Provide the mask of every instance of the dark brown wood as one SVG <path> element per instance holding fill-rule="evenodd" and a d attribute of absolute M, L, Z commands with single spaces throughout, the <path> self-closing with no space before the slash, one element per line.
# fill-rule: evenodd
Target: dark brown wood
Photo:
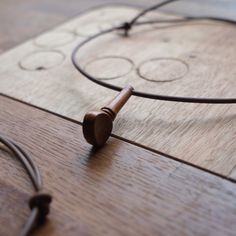
<path fill-rule="evenodd" d="M 118 113 L 122 108 L 128 100 L 132 94 L 133 88 L 132 86 L 126 86 L 109 104 L 101 109 L 102 110 L 109 113 L 110 114 L 113 121 Z"/>
<path fill-rule="evenodd" d="M 117 139 L 111 138 L 105 147 L 95 151 L 83 139 L 80 125 L 4 97 L 0 97 L 0 127 L 1 133 L 17 142 L 29 153 L 42 172 L 45 190 L 51 192 L 54 198 L 48 223 L 35 235 L 55 235 L 59 236 L 92 235 L 206 235 L 235 235 L 236 229 L 236 207 L 235 203 L 236 195 L 236 184 L 203 171 L 146 150 Z M 0 194 L 1 198 L 0 224 L 0 236 L 17 235 L 29 212 L 27 202 L 32 188 L 25 173 L 17 161 L 11 158 L 4 152 L 0 152 Z"/>
<path fill-rule="evenodd" d="M 130 86 L 126 86 L 107 106 L 102 107 L 99 111 L 94 111 L 86 113 L 86 114 L 83 121 L 83 132 L 84 136 L 88 143 L 89 143 L 96 147 L 100 147 L 104 145 L 110 136 L 112 131 L 113 123 L 113 122 L 115 118 L 118 113 L 128 100 L 132 94 L 133 89 L 134 88 Z"/>
<path fill-rule="evenodd" d="M 110 136 L 112 131 L 113 126 L 113 122 L 112 119 L 109 114 L 101 110 L 102 111 L 95 111 L 86 113 L 86 114 L 83 121 L 83 134 L 88 143 L 96 147 L 100 147 L 104 145 Z"/>

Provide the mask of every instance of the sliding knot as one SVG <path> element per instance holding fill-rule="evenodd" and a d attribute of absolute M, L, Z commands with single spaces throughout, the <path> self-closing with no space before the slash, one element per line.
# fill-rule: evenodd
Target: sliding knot
<path fill-rule="evenodd" d="M 44 222 L 46 218 L 46 217 L 50 211 L 50 204 L 52 200 L 52 196 L 50 194 L 41 192 L 39 192 L 30 198 L 29 203 L 30 209 L 37 208 L 38 210 L 38 217 L 37 219 L 39 224 Z"/>
<path fill-rule="evenodd" d="M 124 22 L 121 28 L 124 29 L 124 35 L 127 36 L 128 36 L 128 34 L 129 30 L 133 27 L 132 26 L 129 22 L 125 22 L 125 24 Z"/>

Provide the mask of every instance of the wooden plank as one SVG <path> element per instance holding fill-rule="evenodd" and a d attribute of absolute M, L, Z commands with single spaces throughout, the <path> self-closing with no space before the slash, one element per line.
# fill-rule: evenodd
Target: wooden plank
<path fill-rule="evenodd" d="M 115 0 L 89 0 L 85 1 L 81 0 L 70 0 L 70 4 L 67 4 L 67 0 L 43 0 L 39 1 L 23 0 L 1 0 L 0 5 L 0 36 L 1 34 L 0 43 L 0 53 L 9 49 L 26 40 L 67 20 L 90 7 L 97 6 L 106 3 L 112 4 Z M 196 15 L 200 13 L 205 14 L 219 15 L 223 17 L 235 18 L 235 5 L 234 0 L 227 0 L 227 4 L 226 4 L 220 0 L 201 0 L 201 3 L 197 2 L 193 0 L 189 0 L 186 5 L 186 1 L 181 1 L 176 4 L 170 5 L 165 8 L 169 11 L 176 12 L 184 14 L 189 13 Z M 144 2 L 141 0 L 136 0 L 135 4 L 143 7 L 150 6 L 160 1 L 147 0 Z M 118 2 L 125 4 L 133 4 L 133 1 L 129 0 L 121 0 Z"/>
<path fill-rule="evenodd" d="M 0 43 L 0 53 L 5 51 L 23 42 L 36 35 L 68 20 L 72 17 L 85 10 L 89 8 L 104 4 L 110 3 L 110 4 L 114 3 L 114 0 L 86 0 L 88 1 L 80 0 L 70 0 L 70 4 L 68 4 L 67 0 L 43 0 L 39 1 L 23 0 L 1 0 L 0 5 L 0 36 L 1 34 Z M 153 0 L 145 0 L 145 6 L 153 4 Z M 130 0 L 120 0 L 119 3 L 134 3 Z M 136 0 L 135 3 L 144 6 L 143 0 Z M 218 0 L 215 0 L 214 4 L 217 6 Z"/>
<path fill-rule="evenodd" d="M 113 0 L 109 1 L 103 0 L 89 0 L 85 1 L 81 0 L 71 0 L 69 5 L 66 0 L 43 0 L 39 1 L 23 0 L 1 0 L 0 5 L 0 36 L 1 34 L 0 43 L 0 53 L 15 46 L 36 35 L 66 21 L 80 12 L 91 7 L 109 2 L 113 2 Z"/>
<path fill-rule="evenodd" d="M 235 57 L 234 50 L 235 27 L 219 23 L 203 22 L 185 24 L 175 27 L 154 28 L 150 26 L 136 29 L 130 38 L 125 39 L 116 34 L 112 34 L 91 43 L 82 50 L 78 57 L 89 72 L 98 74 L 98 76 L 114 76 L 120 73 L 125 76 L 108 81 L 112 83 L 122 85 L 130 83 L 137 89 L 164 94 L 192 96 L 225 97 L 232 97 L 235 93 L 235 77 L 236 69 L 234 65 Z M 76 71 L 70 60 L 70 55 L 74 47 L 88 35 L 122 21 L 130 18 L 138 12 L 137 8 L 119 7 L 100 8 L 83 15 L 2 55 L 0 59 L 1 87 L 1 92 L 76 120 L 82 121 L 84 114 L 88 111 L 103 107 L 116 93 L 100 87 L 87 80 Z M 236 165 L 236 148 L 235 143 L 236 131 L 235 114 L 236 110 L 234 105 L 203 105 L 181 104 L 161 102 L 132 97 L 115 122 L 114 134 L 165 153 L 224 175 L 235 178 L 234 170 Z M 141 78 L 137 74 L 138 68 L 145 78 L 153 79 L 177 79 L 171 82 L 151 82 Z M 148 14 L 148 19 L 174 17 L 161 13 L 154 13 Z M 98 57 L 108 57 L 103 60 Z"/>
<path fill-rule="evenodd" d="M 236 185 L 232 182 L 155 153 L 111 137 L 108 144 L 102 149 L 95 151 L 84 141 L 80 125 L 4 97 L 0 97 L 0 127 L 1 133 L 19 143 L 32 157 L 39 166 L 43 176 L 45 189 L 52 192 L 54 199 L 50 216 L 50 221 L 41 229 L 37 235 L 124 235 L 235 235 L 236 225 L 236 208 L 235 204 L 236 192 Z M 11 158 L 2 151 L 0 162 L 1 167 L 0 180 L 1 190 L 0 235 L 16 235 L 28 215 L 27 200 L 32 188 L 31 184 L 17 161 Z"/>

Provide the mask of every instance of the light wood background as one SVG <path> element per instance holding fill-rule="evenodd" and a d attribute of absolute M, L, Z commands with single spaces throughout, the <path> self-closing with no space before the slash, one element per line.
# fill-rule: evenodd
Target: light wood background
<path fill-rule="evenodd" d="M 235 199 L 236 195 L 236 187 L 234 183 L 203 171 L 127 143 L 117 139 L 111 138 L 105 147 L 95 153 L 82 137 L 81 126 L 77 124 L 1 96 L 0 109 L 0 128 L 3 135 L 13 139 L 27 151 L 40 168 L 43 178 L 45 189 L 51 192 L 54 197 L 49 221 L 34 235 L 74 235 L 160 235 L 235 235 L 236 227 L 235 223 L 236 215 Z M 0 191 L 0 212 L 1 220 L 0 235 L 17 235 L 29 213 L 27 202 L 33 187 L 17 160 L 0 151 L 1 163 L 1 172 Z"/>
<path fill-rule="evenodd" d="M 117 2 L 113 0 L 71 0 L 69 5 L 66 0 L 22 0 L 1 0 L 0 15 L 1 28 L 0 29 L 0 52 L 6 51 L 16 45 L 53 27 L 64 22 L 74 16 L 78 16 L 78 13 L 89 8 L 103 4 Z M 184 13 L 198 14 L 201 13 L 225 16 L 231 18 L 235 17 L 235 0 L 184 0 L 166 7 L 165 9 L 177 11 Z M 130 0 L 119 0 L 120 3 L 136 4 L 143 7 L 160 2 L 160 0 L 136 0 L 135 2 Z"/>
<path fill-rule="evenodd" d="M 131 38 L 125 39 L 116 34 L 111 34 L 89 44 L 79 53 L 78 58 L 90 73 L 104 77 L 121 73 L 126 75 L 107 82 L 121 85 L 132 84 L 136 89 L 163 94 L 208 97 L 233 97 L 235 93 L 235 79 L 234 52 L 236 31 L 233 26 L 205 21 L 201 22 L 181 24 L 178 28 L 174 25 L 162 25 L 158 28 L 151 26 L 135 28 Z M 116 93 L 100 87 L 87 80 L 76 71 L 70 60 L 70 55 L 74 47 L 85 38 L 94 33 L 130 18 L 138 12 L 137 8 L 112 6 L 93 10 L 84 14 L 44 34 L 39 36 L 0 56 L 1 92 L 81 122 L 85 112 L 103 107 Z M 182 104 L 154 101 L 141 98 L 132 98 L 115 121 L 114 134 L 126 139 L 140 144 L 229 177 L 235 178 L 236 152 L 235 140 L 236 134 L 235 114 L 236 110 L 234 105 L 202 105 Z M 141 79 L 137 74 L 138 67 L 146 77 L 153 79 L 178 79 L 171 82 L 151 82 Z M 149 14 L 145 19 L 168 18 L 175 17 L 161 13 L 155 12 Z M 105 60 L 97 60 L 102 57 L 110 57 Z"/>

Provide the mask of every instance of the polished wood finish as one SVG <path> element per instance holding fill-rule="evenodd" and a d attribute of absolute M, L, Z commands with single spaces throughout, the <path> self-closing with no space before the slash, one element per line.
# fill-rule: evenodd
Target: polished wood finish
<path fill-rule="evenodd" d="M 113 122 L 118 113 L 128 100 L 132 94 L 133 88 L 130 86 L 126 86 L 108 105 L 101 108 L 100 111 L 96 111 L 88 112 L 86 113 L 83 122 L 83 132 L 84 136 L 88 143 L 89 143 L 96 147 L 100 147 L 104 145 L 111 134 L 113 125 Z"/>
<path fill-rule="evenodd" d="M 83 122 L 83 135 L 85 139 L 86 139 L 88 143 L 96 147 L 102 147 L 106 142 L 110 136 L 112 131 L 113 126 L 113 122 L 112 119 L 109 114 L 101 110 L 102 111 L 95 111 L 86 113 Z"/>
<path fill-rule="evenodd" d="M 114 33 L 90 43 L 81 50 L 77 57 L 88 72 L 107 77 L 107 82 L 124 86 L 129 83 L 136 89 L 163 94 L 202 97 L 235 97 L 235 77 L 236 69 L 234 65 L 235 57 L 234 53 L 236 32 L 235 27 L 220 23 L 206 22 L 182 24 L 178 27 L 168 26 L 162 26 L 155 28 L 149 26 L 134 28 L 130 38 L 121 37 Z M 75 46 L 90 34 L 110 26 L 107 22 L 116 24 L 135 15 L 140 10 L 130 7 L 117 7 L 113 6 L 94 10 L 33 39 L 0 57 L 1 86 L 0 91 L 9 95 L 81 122 L 86 112 L 94 110 L 102 106 L 115 96 L 116 92 L 101 87 L 86 79 L 76 71 L 71 62 L 70 55 Z M 235 134 L 236 125 L 235 115 L 236 109 L 234 105 L 208 105 L 173 103 L 150 100 L 136 97 L 132 97 L 114 123 L 113 133 L 120 137 L 140 144 L 229 177 L 235 178 L 236 158 Z M 157 18 L 174 17 L 159 12 L 155 12 L 145 16 L 149 18 Z M 137 72 L 142 74 L 146 80 L 138 76 Z M 172 81 L 164 82 L 157 81 L 164 79 Z M 155 83 L 149 80 L 157 80 Z"/>
<path fill-rule="evenodd" d="M 115 121 L 114 120 L 118 113 L 126 103 L 128 101 L 132 94 L 133 88 L 132 86 L 128 85 L 119 93 L 118 94 L 109 104 L 101 108 L 102 111 L 109 113 L 113 121 Z"/>
<path fill-rule="evenodd" d="M 40 168 L 43 178 L 45 190 L 50 191 L 54 198 L 48 222 L 35 235 L 54 235 L 58 236 L 67 235 L 113 235 L 224 235 L 235 235 L 236 227 L 235 223 L 236 215 L 236 185 L 232 182 L 163 156 L 117 139 L 111 138 L 106 146 L 99 150 L 94 150 L 82 137 L 81 125 L 15 101 L 0 96 L 0 129 L 2 134 L 18 143 L 28 152 Z M 1 194 L 0 235 L 8 236 L 17 235 L 29 212 L 27 201 L 32 187 L 25 173 L 17 161 L 1 150 L 0 155 L 1 174 L 0 188 Z"/>

